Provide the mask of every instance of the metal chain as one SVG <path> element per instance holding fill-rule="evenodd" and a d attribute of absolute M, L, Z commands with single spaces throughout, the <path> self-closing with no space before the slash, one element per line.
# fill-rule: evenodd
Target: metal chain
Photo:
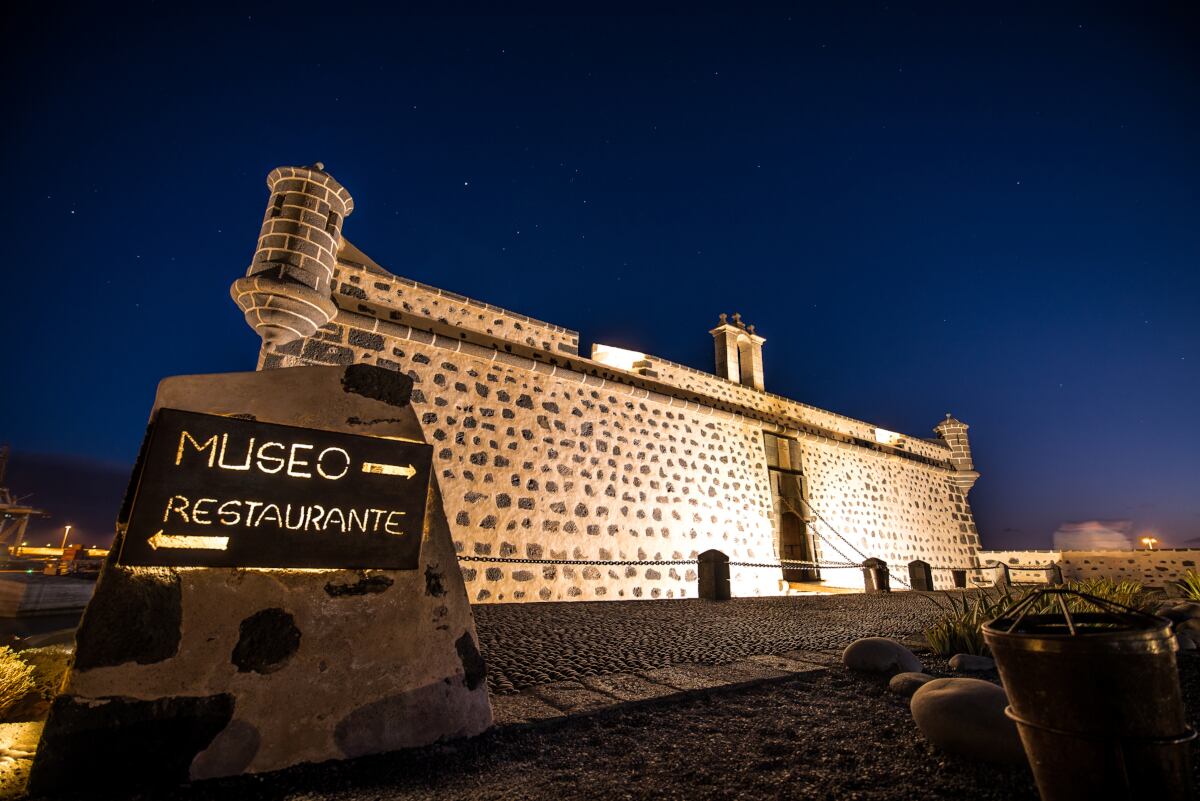
<path fill-rule="evenodd" d="M 864 561 L 868 558 L 861 551 L 842 535 L 813 507 L 811 503 L 802 497 L 798 498 L 820 522 L 824 523 L 827 528 L 854 552 L 858 554 Z M 849 558 L 814 526 L 813 530 L 816 535 L 849 564 Z M 892 571 L 889 564 L 888 571 L 890 576 L 894 577 L 897 582 L 905 588 L 912 589 L 910 584 L 898 573 Z M 862 565 L 855 564 L 855 568 Z"/>
<path fill-rule="evenodd" d="M 817 569 L 823 568 L 830 569 L 853 568 L 861 568 L 860 564 L 845 562 L 806 562 L 794 560 L 784 560 L 778 563 L 765 562 L 761 563 L 753 562 L 729 562 L 730 566 L 758 568 L 786 568 L 790 566 L 798 565 L 802 568 Z"/>
<path fill-rule="evenodd" d="M 956 567 L 931 566 L 931 570 L 993 570 L 1002 566 L 1006 567 L 1012 571 L 1036 571 L 1053 569 L 1055 564 L 1051 563 L 1043 566 L 1024 566 L 1002 565 L 998 564 Z"/>
<path fill-rule="evenodd" d="M 497 563 L 569 565 L 594 566 L 619 566 L 652 565 L 670 566 L 675 565 L 694 565 L 698 563 L 697 559 L 681 560 L 585 560 L 563 559 L 539 559 L 510 557 L 458 555 L 458 561 L 467 561 Z"/>
<path fill-rule="evenodd" d="M 676 560 L 594 560 L 552 559 L 467 555 L 459 555 L 457 560 L 470 562 L 527 564 L 597 566 L 670 566 L 695 565 L 699 563 L 698 559 Z M 802 568 L 826 568 L 830 569 L 851 568 L 861 568 L 860 564 L 849 562 L 816 562 L 801 560 L 781 560 L 777 562 L 742 562 L 732 561 L 727 563 L 732 567 L 786 568 L 792 566 L 798 566 Z"/>

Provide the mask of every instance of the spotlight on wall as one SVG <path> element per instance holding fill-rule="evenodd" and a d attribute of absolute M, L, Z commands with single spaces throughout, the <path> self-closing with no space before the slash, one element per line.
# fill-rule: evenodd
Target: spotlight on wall
<path fill-rule="evenodd" d="M 606 345 L 594 343 L 592 349 L 592 359 L 603 364 L 623 370 L 633 371 L 635 363 L 645 360 L 646 356 L 642 353 Z"/>
<path fill-rule="evenodd" d="M 875 432 L 875 438 L 877 443 L 887 445 L 893 445 L 899 442 L 903 435 L 876 427 Z"/>

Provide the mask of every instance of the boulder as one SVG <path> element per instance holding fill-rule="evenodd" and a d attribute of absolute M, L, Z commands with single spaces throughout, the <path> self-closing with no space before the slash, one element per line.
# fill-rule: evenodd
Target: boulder
<path fill-rule="evenodd" d="M 1009 700 L 1001 687 L 983 680 L 967 678 L 946 678 L 929 681 L 916 691 L 911 700 L 913 718 L 924 737 L 934 746 L 942 751 L 975 760 L 1007 764 L 1023 764 L 1026 760 L 1016 724 L 1003 714 Z"/>
<path fill-rule="evenodd" d="M 923 685 L 933 680 L 933 676 L 919 672 L 901 672 L 892 677 L 888 686 L 890 691 L 909 698 Z"/>
<path fill-rule="evenodd" d="M 924 669 L 919 659 L 908 649 L 894 639 L 879 637 L 869 637 L 856 640 L 844 650 L 842 658 L 844 665 L 852 670 L 892 675 L 901 672 L 920 672 Z"/>
<path fill-rule="evenodd" d="M 982 656 L 960 653 L 952 657 L 949 661 L 949 667 L 953 670 L 959 672 L 983 672 L 995 670 L 995 664 L 993 659 Z"/>
<path fill-rule="evenodd" d="M 1189 621 L 1200 620 L 1200 603 L 1192 601 L 1182 600 L 1184 601 L 1169 601 L 1159 605 L 1155 610 L 1155 614 L 1166 618 L 1177 624 L 1183 624 Z"/>

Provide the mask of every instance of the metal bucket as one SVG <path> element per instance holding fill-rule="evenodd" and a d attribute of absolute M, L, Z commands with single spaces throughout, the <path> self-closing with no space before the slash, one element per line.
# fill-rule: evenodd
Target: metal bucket
<path fill-rule="evenodd" d="M 1010 703 L 1006 713 L 1017 725 L 1043 801 L 1066 801 L 1070 799 L 1150 799 L 1170 801 L 1194 798 L 1188 744 L 1195 734 L 1187 724 L 1175 659 L 1177 647 L 1170 621 L 1085 594 L 1056 588 L 1036 590 L 1000 617 L 982 626 L 985 638 L 995 660 Z M 1071 612 L 1067 605 L 1070 595 L 1085 599 L 1097 611 Z M 1055 614 L 1030 614 L 1042 598 L 1050 598 L 1060 609 Z"/>

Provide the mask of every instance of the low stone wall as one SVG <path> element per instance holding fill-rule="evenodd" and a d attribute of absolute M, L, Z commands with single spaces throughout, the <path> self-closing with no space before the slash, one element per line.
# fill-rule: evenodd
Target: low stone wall
<path fill-rule="evenodd" d="M 1188 571 L 1197 571 L 1197 565 L 1200 561 L 1200 549 L 1162 549 L 1158 550 L 1089 550 L 979 551 L 981 565 L 997 562 L 1013 566 L 1040 566 L 1055 562 L 1061 565 L 1064 580 L 1079 580 L 1097 577 L 1107 577 L 1116 580 L 1134 580 L 1148 587 L 1164 587 L 1177 581 Z M 1013 575 L 1013 581 L 1035 581 L 1039 573 L 1016 570 Z"/>

